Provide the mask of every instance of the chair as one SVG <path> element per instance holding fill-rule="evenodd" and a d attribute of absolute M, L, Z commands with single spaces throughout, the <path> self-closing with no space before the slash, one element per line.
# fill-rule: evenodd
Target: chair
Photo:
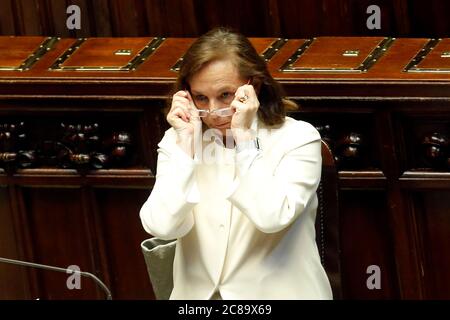
<path fill-rule="evenodd" d="M 339 227 L 337 173 L 332 152 L 326 143 L 322 140 L 322 174 L 320 183 L 317 192 L 319 201 L 316 219 L 316 240 L 320 254 L 321 262 L 324 267 L 330 281 L 333 292 L 334 299 L 342 299 L 340 263 Z M 173 286 L 172 274 L 174 253 L 176 240 L 166 241 L 156 238 L 152 238 L 142 241 L 141 247 L 145 260 L 150 279 L 157 299 L 162 300 L 168 299 Z"/>
<path fill-rule="evenodd" d="M 322 264 L 327 274 L 331 284 L 334 299 L 342 299 L 340 256 L 339 221 L 338 184 L 337 170 L 332 152 L 327 143 L 322 140 L 322 173 L 321 180 L 317 192 L 319 202 L 316 219 L 316 239 Z"/>
<path fill-rule="evenodd" d="M 144 240 L 141 244 L 141 248 L 145 261 L 148 273 L 155 297 L 158 300 L 168 300 L 173 288 L 173 264 L 176 244 L 176 240 L 163 240 L 156 237 Z"/>

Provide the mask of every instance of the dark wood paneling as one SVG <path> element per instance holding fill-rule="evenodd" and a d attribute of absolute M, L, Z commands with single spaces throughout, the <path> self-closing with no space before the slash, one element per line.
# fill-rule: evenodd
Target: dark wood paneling
<path fill-rule="evenodd" d="M 411 198 L 415 217 L 417 221 L 417 236 L 422 246 L 422 274 L 425 291 L 425 298 L 430 299 L 450 299 L 450 275 L 448 271 L 450 268 L 450 253 L 448 249 L 450 230 L 450 192 L 435 190 L 421 193 L 417 192 L 411 193 Z"/>
<path fill-rule="evenodd" d="M 207 1 L 196 0 L 196 12 L 200 26 L 199 33 L 203 33 L 210 29 L 221 25 L 231 27 L 247 35 L 260 37 L 264 35 L 276 36 L 280 36 L 280 22 L 283 18 L 278 15 L 278 7 L 283 5 L 276 1 L 263 0 L 235 1 L 228 1 L 224 2 L 219 0 Z"/>
<path fill-rule="evenodd" d="M 111 22 L 114 36 L 139 36 L 146 32 L 145 21 L 145 17 L 142 13 L 146 10 L 141 6 L 142 2 L 137 0 L 132 1 L 128 0 L 117 0 L 112 3 L 111 7 Z"/>
<path fill-rule="evenodd" d="M 91 13 L 93 13 L 89 17 L 91 24 L 91 29 L 93 33 L 96 36 L 108 37 L 113 35 L 113 32 L 111 24 L 110 0 L 96 0 L 95 2 L 89 1 Z"/>
<path fill-rule="evenodd" d="M 14 13 L 12 3 L 11 5 L 12 0 L 3 0 L 2 2 L 1 0 L 0 21 L 0 33 L 3 35 L 12 35 L 16 34 L 15 25 L 15 15 L 11 14 Z"/>
<path fill-rule="evenodd" d="M 450 33 L 450 25 L 448 17 L 448 12 L 450 12 L 450 1 L 432 0 L 428 1 L 408 1 L 408 5 L 407 5 L 410 24 L 410 33 L 418 36 L 427 35 L 434 35 L 434 37 L 447 37 Z"/>
<path fill-rule="evenodd" d="M 46 33 L 45 26 L 52 20 L 41 10 L 44 10 L 45 6 L 44 2 L 41 0 L 18 0 L 13 2 L 13 11 L 11 13 L 15 20 L 16 35 L 20 35 L 24 34 L 31 35 L 45 35 Z M 45 16 L 45 21 L 41 19 Z"/>
<path fill-rule="evenodd" d="M 199 12 L 197 12 L 195 5 L 195 1 L 189 0 L 169 0 L 165 1 L 153 0 L 146 0 L 141 2 L 139 10 L 144 10 L 138 13 L 143 16 L 146 24 L 144 29 L 143 27 L 140 34 L 145 34 L 157 36 L 166 36 L 169 34 L 175 37 L 190 36 L 196 36 L 200 32 L 198 24 L 204 19 L 199 17 Z M 211 12 L 212 16 L 215 12 Z"/>
<path fill-rule="evenodd" d="M 114 299 L 145 299 L 154 298 L 148 276 L 140 245 L 142 241 L 150 237 L 143 229 L 139 217 L 139 210 L 150 194 L 150 190 L 102 189 L 97 189 L 93 191 L 95 196 L 99 225 L 104 236 L 104 241 L 110 277 L 111 286 Z"/>
<path fill-rule="evenodd" d="M 41 263 L 66 268 L 71 265 L 77 265 L 83 271 L 96 273 L 95 257 L 96 253 L 92 243 L 88 221 L 89 210 L 82 198 L 80 189 L 59 189 L 47 188 L 43 189 L 31 188 L 22 189 L 24 196 L 24 201 L 33 242 L 32 244 L 35 258 L 33 262 Z M 41 299 L 93 299 L 104 296 L 101 292 L 97 292 L 96 284 L 89 278 L 81 278 L 81 289 L 69 290 L 66 285 L 68 275 L 56 272 L 36 270 L 39 283 Z"/>
<path fill-rule="evenodd" d="M 396 0 L 382 0 L 375 3 L 370 0 L 357 1 L 353 0 L 253 0 L 242 1 L 238 0 L 223 1 L 217 0 L 169 0 L 165 1 L 155 0 L 76 0 L 72 1 L 54 0 L 0 0 L 1 13 L 0 34 L 7 35 L 20 35 L 91 36 L 140 36 L 155 35 L 177 37 L 190 37 L 197 36 L 218 25 L 230 26 L 249 36 L 260 37 L 287 37 L 300 38 L 324 35 L 333 36 L 371 36 L 380 35 L 430 37 L 446 37 L 450 30 L 450 23 L 446 16 L 450 8 L 450 4 L 444 0 L 418 1 Z M 75 4 L 81 7 L 82 21 L 82 29 L 70 31 L 65 27 L 67 15 L 65 10 L 69 4 Z M 381 10 L 381 30 L 369 30 L 366 26 L 366 21 L 369 16 L 366 12 L 368 5 L 377 4 Z"/>
<path fill-rule="evenodd" d="M 46 18 L 47 29 L 45 30 L 45 34 L 57 34 L 63 37 L 68 37 L 72 36 L 71 31 L 67 28 L 66 24 L 66 20 L 68 16 L 66 12 L 68 5 L 67 1 L 55 0 L 47 0 L 47 13 L 48 17 L 52 17 L 52 19 Z"/>
<path fill-rule="evenodd" d="M 389 230 L 388 217 L 389 212 L 386 202 L 386 194 L 382 192 L 352 191 L 340 192 L 340 228 L 342 257 L 342 270 L 344 297 L 352 299 L 396 299 L 400 297 L 397 284 L 393 256 L 392 241 Z M 368 289 L 366 282 L 371 274 L 367 274 L 367 268 L 372 265 L 380 267 L 381 289 Z"/>
<path fill-rule="evenodd" d="M 9 188 L 0 187 L 0 257 L 11 259 L 22 259 L 18 245 L 21 244 L 17 240 L 14 230 L 14 222 L 13 215 L 14 213 L 10 206 L 11 202 L 9 192 Z M 23 267 L 6 264 L 0 261 L 0 300 L 7 299 L 26 299 L 30 298 L 29 292 L 27 272 Z"/>

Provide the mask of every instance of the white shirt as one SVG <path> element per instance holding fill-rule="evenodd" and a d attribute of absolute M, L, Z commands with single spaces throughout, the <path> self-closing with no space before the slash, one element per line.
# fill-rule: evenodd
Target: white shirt
<path fill-rule="evenodd" d="M 191 159 L 176 144 L 176 134 L 172 128 L 168 130 L 159 145 L 158 166 L 155 186 L 140 213 L 143 226 L 147 232 L 163 239 L 178 239 L 174 263 L 174 287 L 170 299 L 209 299 L 217 290 L 224 299 L 332 299 L 329 281 L 321 264 L 315 240 L 315 220 L 317 205 L 316 189 L 320 180 L 321 162 L 320 136 L 312 125 L 286 117 L 285 123 L 277 129 L 269 130 L 260 124 L 256 129 L 262 150 L 245 150 L 235 155 L 235 149 L 222 148 L 216 142 L 203 150 L 203 155 L 223 152 L 225 161 L 218 163 L 199 158 Z"/>

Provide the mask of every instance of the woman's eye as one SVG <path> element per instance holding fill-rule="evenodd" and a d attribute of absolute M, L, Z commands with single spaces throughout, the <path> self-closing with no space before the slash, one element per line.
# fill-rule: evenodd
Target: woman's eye
<path fill-rule="evenodd" d="M 195 100 L 199 102 L 203 102 L 207 101 L 207 100 L 206 96 L 200 95 L 199 95 L 195 97 Z"/>
<path fill-rule="evenodd" d="M 230 92 L 225 92 L 221 94 L 221 98 L 224 100 L 227 100 L 233 97 L 233 94 Z"/>

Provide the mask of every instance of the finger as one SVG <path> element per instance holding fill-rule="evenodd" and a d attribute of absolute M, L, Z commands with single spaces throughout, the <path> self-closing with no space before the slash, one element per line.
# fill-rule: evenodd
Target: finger
<path fill-rule="evenodd" d="M 244 90 L 241 90 L 238 94 L 237 92 L 233 101 L 237 102 L 241 107 L 242 108 L 246 108 L 246 107 L 250 98 L 248 94 L 246 94 Z"/>
<path fill-rule="evenodd" d="M 242 103 L 235 99 L 235 101 L 234 99 L 230 105 L 230 107 L 234 112 L 235 114 L 241 112 L 244 107 L 245 109 L 245 104 Z"/>
<path fill-rule="evenodd" d="M 190 121 L 191 117 L 191 114 L 189 110 L 185 110 L 187 109 L 184 107 L 182 109 L 181 107 L 182 113 L 183 111 L 184 117 L 188 120 L 186 121 Z"/>
<path fill-rule="evenodd" d="M 247 85 L 245 85 L 240 87 L 239 87 L 235 94 L 235 99 L 242 103 L 248 102 L 246 101 L 249 100 L 250 96 L 250 91 Z"/>
<path fill-rule="evenodd" d="M 189 91 L 186 90 L 185 93 L 186 93 L 186 97 L 189 103 L 189 107 L 193 109 L 197 109 L 193 101 L 191 94 L 190 95 Z"/>
<path fill-rule="evenodd" d="M 175 102 L 179 102 L 183 103 L 188 104 L 188 101 L 186 96 L 186 92 L 182 90 L 180 91 L 179 91 L 172 96 L 172 107 L 174 103 Z"/>
<path fill-rule="evenodd" d="M 254 88 L 253 85 L 244 85 L 243 87 L 244 95 L 248 96 L 250 98 L 256 98 L 257 96 Z"/>
<path fill-rule="evenodd" d="M 180 110 L 186 114 L 189 115 L 190 113 L 186 106 L 184 104 L 176 102 L 176 104 L 175 102 L 171 111 L 171 113 L 172 113 L 177 110 Z"/>
<path fill-rule="evenodd" d="M 194 119 L 198 119 L 200 118 L 199 115 L 198 109 L 194 107 L 193 106 L 190 110 L 189 108 L 189 112 L 190 114 L 193 118 Z"/>
<path fill-rule="evenodd" d="M 176 100 L 172 102 L 172 105 L 171 110 L 174 110 L 176 108 L 181 108 L 187 112 L 188 112 L 189 109 L 189 105 L 188 101 L 184 100 Z"/>
<path fill-rule="evenodd" d="M 178 101 L 183 102 L 187 104 L 189 103 L 189 99 L 188 101 L 187 97 L 183 96 L 174 96 L 172 100 L 173 101 Z"/>
<path fill-rule="evenodd" d="M 242 86 L 238 87 L 238 88 L 235 93 L 235 97 L 240 97 L 244 95 L 245 93 L 243 90 L 243 86 Z"/>
<path fill-rule="evenodd" d="M 174 95 L 173 97 L 177 96 L 182 97 L 186 97 L 186 90 L 179 90 L 181 91 L 177 91 Z"/>
<path fill-rule="evenodd" d="M 173 110 L 177 108 L 179 108 L 185 111 L 185 112 L 189 112 L 189 108 L 187 100 L 176 100 L 172 102 L 172 105 L 171 110 Z"/>
<path fill-rule="evenodd" d="M 176 108 L 172 113 L 173 116 L 181 119 L 186 122 L 189 122 L 190 118 L 190 115 L 181 108 Z"/>
<path fill-rule="evenodd" d="M 258 109 L 259 107 L 259 101 L 256 93 L 253 86 L 251 85 L 243 85 L 245 86 L 241 86 L 236 92 L 236 95 L 235 100 L 236 100 L 242 105 L 242 109 L 251 110 Z"/>
<path fill-rule="evenodd" d="M 189 91 L 186 90 L 186 94 L 187 94 L 186 98 L 187 98 L 189 102 L 188 107 L 189 105 L 189 111 L 191 115 L 192 115 L 194 120 L 200 120 L 198 109 L 195 104 Z"/>

